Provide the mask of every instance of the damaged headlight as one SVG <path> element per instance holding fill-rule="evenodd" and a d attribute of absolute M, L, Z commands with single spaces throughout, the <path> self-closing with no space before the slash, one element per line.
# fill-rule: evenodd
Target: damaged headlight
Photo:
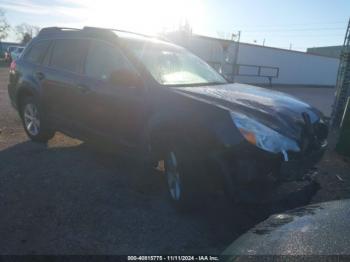
<path fill-rule="evenodd" d="M 295 141 L 280 134 L 274 130 L 264 125 L 253 119 L 247 117 L 247 116 L 230 113 L 234 123 L 246 140 L 251 143 L 262 149 L 273 153 L 277 153 L 282 152 L 285 156 L 287 151 L 293 151 L 297 152 L 301 150 L 298 145 Z"/>

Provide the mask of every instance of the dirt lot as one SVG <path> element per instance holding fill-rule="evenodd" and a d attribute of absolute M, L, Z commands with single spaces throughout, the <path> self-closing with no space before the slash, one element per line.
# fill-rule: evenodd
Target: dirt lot
<path fill-rule="evenodd" d="M 122 159 L 93 149 L 80 141 L 75 140 L 58 133 L 46 146 L 30 142 L 22 129 L 18 116 L 10 105 L 7 93 L 7 69 L 1 68 L 0 74 L 0 254 L 111 254 L 210 253 L 217 254 L 242 233 L 268 214 L 261 212 L 264 208 L 244 207 L 229 207 L 220 194 L 206 203 L 206 210 L 191 214 L 178 214 L 167 200 L 163 187 L 163 179 L 159 176 L 145 176 L 145 171 L 130 160 Z M 327 153 L 319 168 L 319 178 L 321 189 L 312 197 L 313 202 L 350 197 L 350 165 L 334 153 Z M 306 204 L 306 199 L 297 204 Z M 340 176 L 344 181 L 339 180 L 336 175 Z"/>

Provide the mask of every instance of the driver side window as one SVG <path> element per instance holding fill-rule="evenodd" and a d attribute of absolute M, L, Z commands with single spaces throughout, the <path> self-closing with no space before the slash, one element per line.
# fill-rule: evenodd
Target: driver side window
<path fill-rule="evenodd" d="M 121 69 L 130 68 L 128 61 L 126 59 L 118 48 L 101 41 L 92 41 L 86 60 L 85 67 L 85 75 L 100 80 L 108 80 L 112 72 L 116 71 Z"/>

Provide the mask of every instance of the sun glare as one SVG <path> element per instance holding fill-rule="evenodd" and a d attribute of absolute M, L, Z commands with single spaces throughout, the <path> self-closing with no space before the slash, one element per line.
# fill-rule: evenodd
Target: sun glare
<path fill-rule="evenodd" d="M 203 16 L 203 9 L 200 2 L 197 0 L 193 1 L 179 0 L 160 0 L 138 1 L 133 0 L 125 1 L 81 1 L 82 6 L 81 13 L 76 15 L 82 19 L 85 25 L 117 28 L 135 31 L 150 34 L 155 34 L 164 31 L 173 30 L 177 28 L 186 21 L 194 28 L 202 22 Z"/>

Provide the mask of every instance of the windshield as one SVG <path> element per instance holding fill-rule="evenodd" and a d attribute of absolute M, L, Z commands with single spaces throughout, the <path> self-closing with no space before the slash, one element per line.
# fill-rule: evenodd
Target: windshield
<path fill-rule="evenodd" d="M 127 47 L 145 66 L 157 82 L 163 85 L 196 85 L 219 84 L 227 83 L 225 79 L 205 62 L 198 57 L 182 48 L 157 42 L 135 41 L 128 41 Z"/>

